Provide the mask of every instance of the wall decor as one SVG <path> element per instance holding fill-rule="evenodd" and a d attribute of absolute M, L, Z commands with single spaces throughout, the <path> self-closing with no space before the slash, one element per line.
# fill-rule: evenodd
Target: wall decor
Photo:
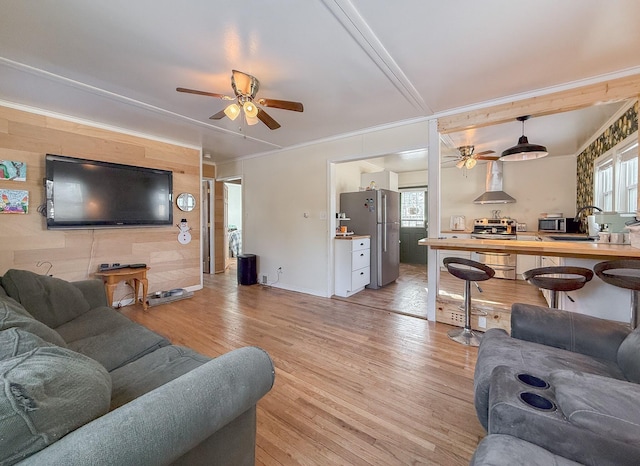
<path fill-rule="evenodd" d="M 0 180 L 26 181 L 26 171 L 27 167 L 26 163 L 20 161 L 0 160 Z"/>
<path fill-rule="evenodd" d="M 29 196 L 29 192 L 24 190 L 14 190 L 0 189 L 0 213 L 19 214 L 25 214 L 28 212 Z"/>

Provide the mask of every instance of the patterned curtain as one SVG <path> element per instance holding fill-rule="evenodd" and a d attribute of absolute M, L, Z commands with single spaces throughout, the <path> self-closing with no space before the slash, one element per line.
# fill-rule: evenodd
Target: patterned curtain
<path fill-rule="evenodd" d="M 595 159 L 638 130 L 638 100 L 634 105 L 623 115 L 607 129 L 577 157 L 577 193 L 576 210 L 585 205 L 593 205 L 594 189 L 594 163 Z"/>

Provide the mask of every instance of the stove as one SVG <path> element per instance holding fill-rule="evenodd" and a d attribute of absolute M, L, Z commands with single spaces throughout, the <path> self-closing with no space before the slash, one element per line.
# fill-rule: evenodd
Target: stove
<path fill-rule="evenodd" d="M 482 218 L 474 220 L 474 228 L 470 238 L 478 239 L 503 239 L 505 240 L 516 239 L 516 227 L 517 221 L 513 219 L 504 217 L 505 218 Z"/>
<path fill-rule="evenodd" d="M 505 240 L 513 240 L 517 239 L 516 232 L 517 221 L 513 219 L 504 217 L 495 217 L 493 218 L 482 218 L 474 220 L 474 228 L 470 238 L 479 239 L 494 240 L 498 239 Z M 471 259 L 487 265 L 493 268 L 495 272 L 494 278 L 512 279 L 516 279 L 516 264 L 517 256 L 514 254 L 493 252 L 472 252 Z"/>

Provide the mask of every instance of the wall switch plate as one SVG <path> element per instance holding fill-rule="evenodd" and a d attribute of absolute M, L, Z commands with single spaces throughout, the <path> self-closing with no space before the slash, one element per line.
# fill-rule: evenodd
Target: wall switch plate
<path fill-rule="evenodd" d="M 486 328 L 487 324 L 487 320 L 485 316 L 482 316 L 478 317 L 478 326 L 481 328 Z"/>

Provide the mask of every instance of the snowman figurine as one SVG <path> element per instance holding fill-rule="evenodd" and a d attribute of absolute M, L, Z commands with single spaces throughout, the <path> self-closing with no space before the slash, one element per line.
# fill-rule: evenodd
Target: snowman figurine
<path fill-rule="evenodd" d="M 186 219 L 182 219 L 180 224 L 176 225 L 179 228 L 180 232 L 178 235 L 178 241 L 182 244 L 188 244 L 191 240 L 191 235 L 190 233 L 191 227 L 188 226 L 187 221 Z"/>

